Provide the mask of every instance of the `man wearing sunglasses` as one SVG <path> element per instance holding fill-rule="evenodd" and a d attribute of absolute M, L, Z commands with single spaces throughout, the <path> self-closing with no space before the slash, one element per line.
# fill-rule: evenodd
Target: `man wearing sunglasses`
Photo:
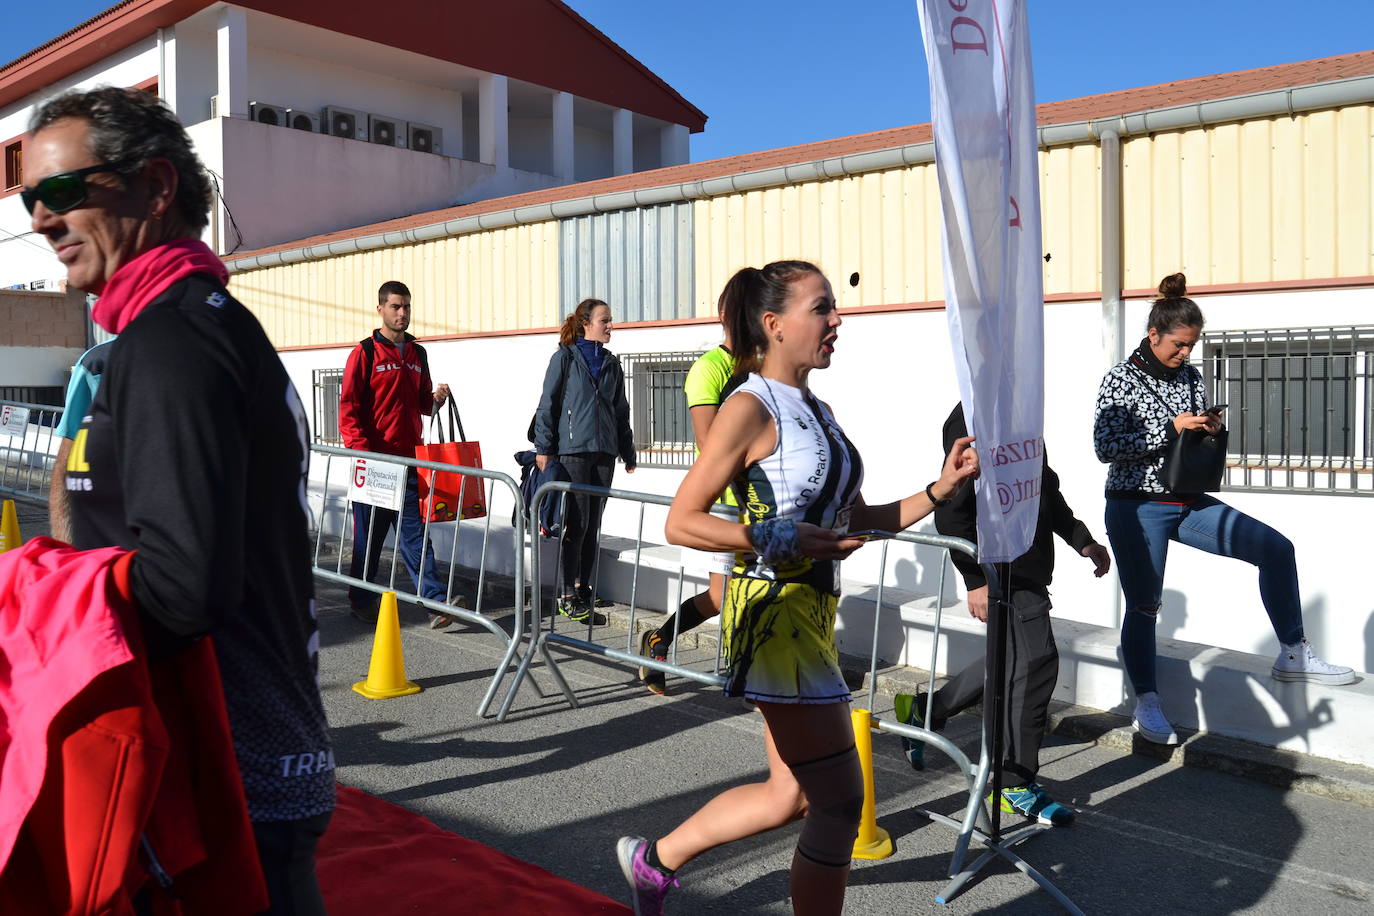
<path fill-rule="evenodd" d="M 36 181 L 20 191 L 35 231 L 46 238 L 67 270 L 70 285 L 99 295 L 91 317 L 119 337 L 111 344 L 102 381 L 76 436 L 66 468 L 73 545 L 82 550 L 113 546 L 129 549 L 126 588 L 150 659 L 174 659 L 210 636 L 249 819 L 273 913 L 323 914 L 323 903 L 314 874 L 314 849 L 335 804 L 334 763 L 316 679 L 318 635 L 315 619 L 305 483 L 308 454 L 306 417 L 292 383 L 258 321 L 227 291 L 227 269 L 201 240 L 212 198 L 209 179 L 176 115 L 147 92 L 106 87 L 66 93 L 42 105 L 32 117 L 25 166 Z M 135 912 L 153 911 L 167 902 L 135 898 Z M 235 881 L 251 887 L 251 874 L 240 873 Z M 150 883 L 141 895 L 165 893 Z"/>

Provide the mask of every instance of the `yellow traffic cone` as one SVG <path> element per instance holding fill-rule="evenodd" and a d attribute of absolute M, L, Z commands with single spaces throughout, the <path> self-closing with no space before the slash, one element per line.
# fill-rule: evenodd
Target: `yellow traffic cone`
<path fill-rule="evenodd" d="M 420 692 L 422 687 L 406 679 L 401 643 L 396 593 L 384 592 L 380 604 L 367 680 L 353 684 L 353 690 L 366 697 L 376 699 L 396 697 Z"/>
<path fill-rule="evenodd" d="M 865 792 L 859 832 L 854 845 L 853 858 L 872 860 L 889 858 L 894 853 L 894 845 L 887 831 L 876 825 L 874 782 L 872 765 L 871 712 L 865 709 L 855 709 L 851 712 L 856 748 L 861 764 Z"/>
<path fill-rule="evenodd" d="M 13 500 L 8 499 L 3 501 L 3 507 L 0 511 L 0 553 L 20 547 L 22 543 L 22 539 L 18 522 L 16 508 Z"/>

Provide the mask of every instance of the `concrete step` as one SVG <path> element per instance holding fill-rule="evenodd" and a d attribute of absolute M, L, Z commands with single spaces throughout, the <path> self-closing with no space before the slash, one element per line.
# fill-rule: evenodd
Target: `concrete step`
<path fill-rule="evenodd" d="M 1048 712 L 1048 733 L 1070 740 L 1137 754 L 1173 764 L 1217 771 L 1288 790 L 1374 808 L 1374 769 L 1186 727 L 1178 727 L 1181 743 L 1173 748 L 1146 741 L 1134 732 L 1129 716 L 1052 699 Z M 873 704 L 879 714 L 890 714 L 895 694 L 924 692 L 929 682 L 929 672 L 918 667 L 895 665 L 877 669 L 873 693 L 880 699 Z M 855 707 L 867 704 L 871 676 L 868 659 L 841 652 L 841 665 L 853 693 Z M 694 651 L 697 658 L 713 656 L 718 649 L 719 631 L 714 619 L 679 637 L 679 649 Z M 630 611 L 624 604 L 602 609 L 609 627 L 626 632 L 630 626 Z M 668 615 L 640 608 L 634 614 L 634 632 L 660 627 Z M 981 717 L 980 706 L 966 711 L 965 715 Z M 945 678 L 936 677 L 937 687 Z"/>

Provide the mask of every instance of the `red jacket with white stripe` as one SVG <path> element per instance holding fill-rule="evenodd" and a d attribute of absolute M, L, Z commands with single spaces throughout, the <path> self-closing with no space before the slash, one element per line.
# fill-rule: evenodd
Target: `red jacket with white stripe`
<path fill-rule="evenodd" d="M 362 341 L 349 353 L 342 381 L 339 417 L 339 428 L 346 448 L 409 457 L 415 457 L 415 447 L 423 442 L 423 416 L 431 415 L 433 407 L 433 393 L 426 352 L 413 336 L 406 334 L 404 356 L 395 344 L 375 330 L 371 338 L 372 352 L 370 358 Z"/>

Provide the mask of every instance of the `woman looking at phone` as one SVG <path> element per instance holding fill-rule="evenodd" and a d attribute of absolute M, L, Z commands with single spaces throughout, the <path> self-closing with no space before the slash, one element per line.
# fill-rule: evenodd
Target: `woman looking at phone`
<path fill-rule="evenodd" d="M 841 321 L 830 284 L 814 264 L 783 260 L 734 274 L 722 295 L 723 314 L 744 380 L 722 405 L 697 458 L 675 497 L 665 528 L 670 542 L 700 550 L 735 552 L 736 560 L 721 619 L 727 671 L 726 694 L 752 701 L 763 715 L 768 780 L 726 790 L 658 841 L 624 836 L 616 849 L 632 892 L 636 916 L 658 916 L 679 867 L 714 847 L 785 825 L 806 814 L 791 867 L 790 884 L 794 911 L 799 914 L 839 914 L 865 793 L 849 710 L 850 695 L 840 669 L 833 635 L 839 586 L 838 563 L 864 543 L 845 532 L 864 529 L 901 530 L 928 515 L 977 473 L 979 460 L 968 436 L 955 441 L 937 480 L 903 500 L 869 507 L 861 497 L 862 461 L 827 407 L 809 391 L 809 372 L 829 367 Z M 745 523 L 710 514 L 711 507 L 727 484 L 735 490 Z"/>
<path fill-rule="evenodd" d="M 1093 439 L 1098 459 L 1110 464 L 1106 484 L 1106 526 L 1126 604 L 1121 639 L 1123 661 L 1137 699 L 1133 725 L 1145 739 L 1162 744 L 1178 744 L 1178 737 L 1161 707 L 1156 680 L 1155 625 L 1160 606 L 1168 547 L 1171 540 L 1222 556 L 1240 559 L 1258 567 L 1260 596 L 1282 648 L 1270 672 L 1276 680 L 1341 685 L 1354 682 L 1353 670 L 1321 661 L 1305 638 L 1294 548 L 1284 535 L 1207 494 L 1169 492 L 1160 473 L 1169 444 L 1189 428 L 1215 434 L 1223 428 L 1219 406 L 1209 410 L 1202 375 L 1186 361 L 1201 336 L 1204 320 L 1198 305 L 1186 296 L 1186 277 L 1178 272 L 1162 279 L 1147 324 L 1147 335 L 1131 355 L 1104 375 L 1097 400 Z"/>

